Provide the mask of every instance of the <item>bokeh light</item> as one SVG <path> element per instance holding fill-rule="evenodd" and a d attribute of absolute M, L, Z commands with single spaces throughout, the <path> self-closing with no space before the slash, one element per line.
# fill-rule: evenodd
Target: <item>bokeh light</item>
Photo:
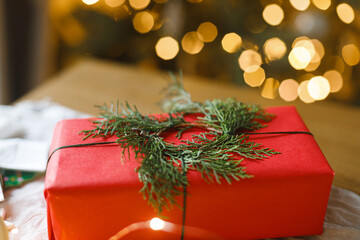
<path fill-rule="evenodd" d="M 281 59 L 285 54 L 287 50 L 286 45 L 282 40 L 276 37 L 274 38 L 268 39 L 264 44 L 264 50 L 265 54 L 270 61 Z"/>
<path fill-rule="evenodd" d="M 278 89 L 279 95 L 282 99 L 288 102 L 293 101 L 298 97 L 298 89 L 299 85 L 298 82 L 293 79 L 287 79 L 282 81 Z"/>
<path fill-rule="evenodd" d="M 132 8 L 136 10 L 140 10 L 144 9 L 149 5 L 150 1 L 151 0 L 129 0 L 129 3 Z"/>
<path fill-rule="evenodd" d="M 262 14 L 265 21 L 270 25 L 274 26 L 278 25 L 283 21 L 284 17 L 284 12 L 282 8 L 279 5 L 275 4 L 268 4 L 264 9 Z"/>
<path fill-rule="evenodd" d="M 254 50 L 250 49 L 243 51 L 240 55 L 238 59 L 238 62 L 240 67 L 244 72 L 247 68 L 248 67 L 254 65 L 260 66 L 262 63 L 262 59 L 260 54 Z"/>
<path fill-rule="evenodd" d="M 319 9 L 322 10 L 326 10 L 330 7 L 331 3 L 331 0 L 312 0 L 313 4 Z"/>
<path fill-rule="evenodd" d="M 290 4 L 296 9 L 300 11 L 304 11 L 308 8 L 310 4 L 310 0 L 290 0 Z"/>
<path fill-rule="evenodd" d="M 143 11 L 136 13 L 133 19 L 133 25 L 136 31 L 140 32 L 138 33 L 143 33 L 143 34 L 148 32 L 153 28 L 154 24 L 154 19 L 152 15 L 148 12 L 146 11 Z"/>
<path fill-rule="evenodd" d="M 304 70 L 308 72 L 310 72 L 314 71 L 320 66 L 321 62 L 321 60 L 317 52 L 314 57 L 311 59 L 310 63 L 306 66 Z"/>
<path fill-rule="evenodd" d="M 307 67 L 311 60 L 311 54 L 306 48 L 301 46 L 302 47 L 296 47 L 292 49 L 288 57 L 289 62 L 293 68 L 294 68 L 297 70 L 305 69 Z"/>
<path fill-rule="evenodd" d="M 242 44 L 242 40 L 240 36 L 238 34 L 231 32 L 233 33 L 229 33 L 224 36 L 221 42 L 223 48 L 226 52 L 233 53 L 239 50 Z"/>
<path fill-rule="evenodd" d="M 304 39 L 296 38 L 293 44 L 293 48 L 300 47 L 304 47 L 310 54 L 311 58 L 313 58 L 316 52 L 315 47 L 312 41 L 309 39 L 308 38 Z"/>
<path fill-rule="evenodd" d="M 204 42 L 210 42 L 214 41 L 218 34 L 217 28 L 213 23 L 209 22 L 205 22 L 200 24 L 197 30 L 198 38 L 202 40 Z"/>
<path fill-rule="evenodd" d="M 306 81 L 301 82 L 298 89 L 298 95 L 301 101 L 305 102 L 306 103 L 311 103 L 315 101 L 310 95 L 308 91 L 308 86 L 309 80 L 304 80 Z"/>
<path fill-rule="evenodd" d="M 83 0 L 81 1 L 87 5 L 92 5 L 98 2 L 100 0 Z"/>
<path fill-rule="evenodd" d="M 273 78 L 267 78 L 265 81 L 265 82 L 262 89 L 261 94 L 264 98 L 273 99 L 275 99 L 277 96 L 277 90 L 279 86 L 279 81 Z"/>
<path fill-rule="evenodd" d="M 353 66 L 358 64 L 359 62 L 360 55 L 359 50 L 354 44 L 347 44 L 349 45 L 345 45 L 342 49 L 342 56 L 346 64 L 350 65 L 348 66 Z"/>
<path fill-rule="evenodd" d="M 340 3 L 336 8 L 336 10 L 337 14 L 341 21 L 348 24 L 352 22 L 355 18 L 355 14 L 353 9 L 349 4 L 345 3 Z"/>
<path fill-rule="evenodd" d="M 105 3 L 110 7 L 114 7 L 112 8 L 118 7 L 124 4 L 125 2 L 125 0 L 105 0 Z"/>
<path fill-rule="evenodd" d="M 322 100 L 326 98 L 330 92 L 330 86 L 328 80 L 322 76 L 316 76 L 312 78 L 311 78 L 308 84 L 308 90 L 309 94 L 313 99 L 318 100 Z"/>
<path fill-rule="evenodd" d="M 149 223 L 151 229 L 156 230 L 160 230 L 164 228 L 165 226 L 165 222 L 162 220 L 158 218 L 154 218 L 150 221 L 150 225 Z"/>
<path fill-rule="evenodd" d="M 168 60 L 172 59 L 178 54 L 179 50 L 179 45 L 177 41 L 173 38 L 169 36 L 167 36 L 159 39 L 155 46 L 155 48 L 157 56 L 165 60 Z"/>
<path fill-rule="evenodd" d="M 334 70 L 330 70 L 324 73 L 324 77 L 329 81 L 330 88 L 330 92 L 337 92 L 342 88 L 343 84 L 343 80 L 342 76 L 338 71 Z"/>
<path fill-rule="evenodd" d="M 322 43 L 317 39 L 311 39 L 312 43 L 315 48 L 315 50 L 318 54 L 320 58 L 324 58 L 323 57 L 325 54 L 325 49 Z"/>
<path fill-rule="evenodd" d="M 264 69 L 257 65 L 252 65 L 248 67 L 247 67 L 243 75 L 244 77 L 245 82 L 250 86 L 253 87 L 257 87 L 261 85 L 265 79 L 265 73 Z"/>
<path fill-rule="evenodd" d="M 195 54 L 199 53 L 202 49 L 204 45 L 203 41 L 199 39 L 198 35 L 196 31 L 192 31 L 187 33 L 182 37 L 181 44 L 184 51 L 190 54 Z"/>

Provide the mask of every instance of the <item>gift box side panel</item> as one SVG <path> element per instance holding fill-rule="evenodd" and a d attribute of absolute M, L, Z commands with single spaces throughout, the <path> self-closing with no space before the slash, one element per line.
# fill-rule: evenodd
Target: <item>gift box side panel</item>
<path fill-rule="evenodd" d="M 226 239 L 257 239 L 273 237 L 312 235 L 321 233 L 332 179 L 332 175 L 320 175 L 301 178 L 297 177 L 285 179 L 252 179 L 236 182 L 231 185 L 224 183 L 220 185 L 216 184 L 209 186 L 202 184 L 193 184 L 188 187 L 188 192 L 186 214 L 186 225 L 212 231 Z M 114 234 L 123 228 L 131 224 L 149 220 L 157 216 L 153 209 L 147 204 L 138 192 L 137 188 L 125 190 L 121 189 L 114 189 L 70 190 L 59 193 L 55 190 L 48 190 L 49 197 L 48 201 L 52 214 L 52 221 L 55 239 L 104 239 Z M 180 209 L 176 207 L 170 211 L 164 213 L 167 221 L 181 225 L 182 213 Z M 178 198 L 180 203 L 183 198 Z"/>
<path fill-rule="evenodd" d="M 188 187 L 187 210 L 186 224 L 206 229 L 210 229 L 227 239 L 260 239 L 321 234 L 333 177 L 331 174 L 325 174 L 279 179 L 249 179 L 236 182 L 231 185 L 224 183 L 220 185 L 214 184 L 207 188 L 203 185 L 192 185 Z"/>
<path fill-rule="evenodd" d="M 111 188 L 105 189 L 98 189 L 76 190 L 60 191 L 48 189 L 48 205 L 52 213 L 51 218 L 52 227 L 48 230 L 53 229 L 54 239 L 59 240 L 79 240 L 83 239 L 90 240 L 107 239 L 114 235 L 119 231 L 132 224 L 147 221 L 158 216 L 152 207 L 148 205 L 146 200 L 139 193 L 138 188 L 127 189 L 129 190 Z M 181 220 L 181 210 L 176 210 L 172 212 L 172 219 L 178 219 L 177 222 Z"/>

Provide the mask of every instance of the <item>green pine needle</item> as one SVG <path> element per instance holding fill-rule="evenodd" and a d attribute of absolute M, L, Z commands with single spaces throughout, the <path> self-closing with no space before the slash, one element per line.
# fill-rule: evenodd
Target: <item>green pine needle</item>
<path fill-rule="evenodd" d="M 241 164 L 242 160 L 238 156 L 249 159 L 262 159 L 278 153 L 272 149 L 266 148 L 257 143 L 248 141 L 248 136 L 240 132 L 257 130 L 266 126 L 262 123 L 271 120 L 273 116 L 267 113 L 259 106 L 242 103 L 232 99 L 207 101 L 202 103 L 192 101 L 189 93 L 184 90 L 181 79 L 172 75 L 173 83 L 168 87 L 165 98 L 161 103 L 162 107 L 169 114 L 160 118 L 141 114 L 136 107 L 132 107 L 127 103 L 123 105 L 100 106 L 100 120 L 94 120 L 94 129 L 82 131 L 85 135 L 84 139 L 117 135 L 116 141 L 123 150 L 123 154 L 130 156 L 130 152 L 134 152 L 136 157 L 142 164 L 135 170 L 144 186 L 139 190 L 148 201 L 160 214 L 164 208 L 169 208 L 174 204 L 180 206 L 175 202 L 175 197 L 181 195 L 183 188 L 189 184 L 185 172 L 191 170 L 198 171 L 205 181 L 221 183 L 222 178 L 230 184 L 232 181 L 252 177 L 246 173 L 245 169 Z M 176 136 L 181 139 L 181 134 L 194 127 L 205 129 L 203 134 L 193 135 L 191 140 L 182 141 L 178 146 L 163 140 L 162 133 L 175 128 L 178 132 Z M 192 113 L 203 113 L 194 123 L 185 121 L 184 116 Z"/>

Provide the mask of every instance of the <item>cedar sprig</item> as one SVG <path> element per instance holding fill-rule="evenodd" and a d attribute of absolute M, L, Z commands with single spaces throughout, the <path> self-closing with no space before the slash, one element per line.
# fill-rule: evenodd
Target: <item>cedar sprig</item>
<path fill-rule="evenodd" d="M 161 214 L 162 210 L 178 204 L 174 198 L 182 194 L 183 187 L 189 184 L 185 172 L 191 170 L 198 171 L 205 181 L 221 183 L 224 178 L 230 185 L 231 181 L 252 177 L 246 173 L 245 168 L 241 164 L 243 158 L 252 159 L 262 159 L 278 153 L 272 149 L 266 148 L 257 143 L 249 141 L 247 135 L 240 132 L 256 130 L 267 126 L 263 123 L 270 121 L 273 116 L 267 113 L 257 105 L 251 105 L 239 102 L 232 98 L 224 100 L 214 100 L 201 103 L 192 101 L 189 93 L 184 90 L 181 79 L 172 75 L 173 83 L 168 87 L 165 99 L 161 104 L 168 113 L 161 116 L 145 115 L 140 113 L 136 107 L 132 107 L 127 103 L 123 105 L 99 106 L 100 110 L 99 119 L 93 121 L 94 129 L 82 131 L 85 135 L 84 139 L 100 137 L 118 136 L 116 141 L 123 150 L 123 154 L 130 156 L 131 151 L 135 153 L 135 157 L 140 161 L 140 166 L 135 170 L 144 186 L 139 190 L 152 206 Z M 191 140 L 182 140 L 181 145 L 175 145 L 164 140 L 162 134 L 168 130 L 173 129 L 178 130 L 177 137 L 181 139 L 182 133 L 194 127 L 205 129 L 203 134 L 193 135 Z M 183 117 L 191 113 L 202 113 L 195 122 L 187 122 Z"/>

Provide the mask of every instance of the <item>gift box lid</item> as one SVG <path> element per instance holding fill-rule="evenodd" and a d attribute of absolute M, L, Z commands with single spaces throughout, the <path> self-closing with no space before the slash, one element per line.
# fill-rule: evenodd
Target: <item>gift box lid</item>
<path fill-rule="evenodd" d="M 190 183 L 188 187 L 187 224 L 211 230 L 228 239 L 279 237 L 317 234 L 321 233 L 333 176 L 333 172 L 316 142 L 314 137 L 308 134 L 274 134 L 270 135 L 251 135 L 249 139 L 282 153 L 262 160 L 244 160 L 242 164 L 246 167 L 247 173 L 253 175 L 253 178 L 236 181 L 229 185 L 225 182 L 220 185 L 216 183 L 210 184 L 206 183 L 197 172 L 189 171 L 188 176 Z M 90 231 L 94 237 L 104 236 L 108 237 L 127 225 L 137 221 L 145 221 L 157 215 L 138 191 L 142 186 L 135 171 L 141 160 L 129 159 L 122 159 L 122 150 L 115 144 L 86 147 L 61 149 L 55 152 L 49 161 L 46 176 L 45 196 L 48 204 L 49 226 L 49 233 L 52 238 L 67 235 L 71 239 L 82 239 Z M 55 130 L 50 152 L 61 146 L 94 142 L 114 141 L 113 137 L 82 140 L 81 130 L 92 129 L 92 123 L 87 119 L 75 119 L 59 122 Z M 293 106 L 267 108 L 267 111 L 276 115 L 268 126 L 256 132 L 291 131 L 309 131 Z M 87 210 L 101 215 L 104 220 L 113 219 L 116 214 L 124 217 L 116 220 L 116 227 L 103 224 L 101 236 L 90 230 L 90 226 L 83 223 L 88 217 Z M 164 213 L 171 222 L 181 223 L 181 209 L 175 207 Z M 166 141 L 180 143 L 173 132 L 169 132 L 164 135 Z M 202 131 L 201 129 L 193 129 L 182 136 L 186 139 Z M 83 208 L 79 212 L 66 208 Z M 103 205 L 101 207 L 92 205 L 96 203 Z M 187 115 L 188 120 L 196 117 Z M 110 202 L 108 206 L 104 205 L 106 201 Z M 72 213 L 77 212 L 76 219 Z M 123 204 L 122 208 L 115 204 Z M 242 223 L 234 224 L 234 220 Z M 226 224 L 219 220 L 225 219 Z M 80 212 L 85 217 L 79 217 Z M 241 220 L 246 217 L 246 221 Z"/>

